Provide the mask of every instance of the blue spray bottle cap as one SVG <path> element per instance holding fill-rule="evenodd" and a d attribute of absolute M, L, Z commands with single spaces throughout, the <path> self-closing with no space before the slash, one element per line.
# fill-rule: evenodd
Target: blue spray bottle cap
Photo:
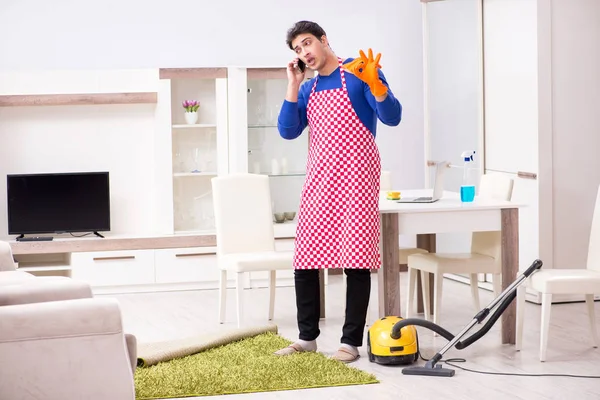
<path fill-rule="evenodd" d="M 465 151 L 461 154 L 461 158 L 462 156 L 464 162 L 470 162 L 474 161 L 474 159 L 475 151 Z"/>

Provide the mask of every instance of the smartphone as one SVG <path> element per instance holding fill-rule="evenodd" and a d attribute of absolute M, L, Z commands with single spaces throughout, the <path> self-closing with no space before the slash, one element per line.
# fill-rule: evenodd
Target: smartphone
<path fill-rule="evenodd" d="M 297 63 L 297 65 L 299 69 L 301 72 L 305 72 L 306 65 L 305 64 L 302 60 L 299 59 Z"/>

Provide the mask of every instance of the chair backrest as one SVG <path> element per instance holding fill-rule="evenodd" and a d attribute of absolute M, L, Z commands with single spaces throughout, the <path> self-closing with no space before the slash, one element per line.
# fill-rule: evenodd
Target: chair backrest
<path fill-rule="evenodd" d="M 211 179 L 213 192 L 217 245 L 217 254 L 222 255 L 236 253 L 271 251 L 275 250 L 274 231 L 269 179 L 267 175 L 249 174 L 243 173 L 217 177 Z"/>
<path fill-rule="evenodd" d="M 600 271 L 600 186 L 598 189 L 593 215 L 592 220 L 591 230 L 589 240 L 588 250 L 587 265 L 587 269 L 593 270 Z"/>
<path fill-rule="evenodd" d="M 499 173 L 486 173 L 481 178 L 479 188 L 479 197 L 511 201 L 513 189 L 514 184 L 514 180 L 503 174 Z"/>
<path fill-rule="evenodd" d="M 392 190 L 391 173 L 391 171 L 382 170 L 381 172 L 380 185 L 380 190 L 383 191 L 387 191 Z"/>
<path fill-rule="evenodd" d="M 510 201 L 513 193 L 514 180 L 505 175 L 497 173 L 493 174 L 485 174 L 481 177 L 479 191 L 479 197 Z M 486 232 L 474 232 L 472 235 L 471 252 L 491 256 L 496 260 L 499 269 L 501 266 L 501 232 L 495 231 L 490 231 Z"/>
<path fill-rule="evenodd" d="M 13 256 L 11 248 L 9 243 L 4 241 L 0 241 L 0 271 L 11 271 L 16 270 Z"/>

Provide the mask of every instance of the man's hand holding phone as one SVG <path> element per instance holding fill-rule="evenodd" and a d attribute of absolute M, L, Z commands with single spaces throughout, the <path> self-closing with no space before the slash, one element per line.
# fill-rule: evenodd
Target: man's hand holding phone
<path fill-rule="evenodd" d="M 305 64 L 298 57 L 289 63 L 287 69 L 287 75 L 289 84 L 292 84 L 298 88 L 303 81 L 305 77 Z"/>
<path fill-rule="evenodd" d="M 297 102 L 299 88 L 305 78 L 305 70 L 304 63 L 299 58 L 295 58 L 295 59 L 288 63 L 287 69 L 288 87 L 286 95 L 286 100 L 293 102 Z"/>

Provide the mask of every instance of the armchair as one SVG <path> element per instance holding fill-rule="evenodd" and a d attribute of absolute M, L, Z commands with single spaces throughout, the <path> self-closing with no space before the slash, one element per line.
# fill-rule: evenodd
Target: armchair
<path fill-rule="evenodd" d="M 129 336 L 129 343 L 123 331 L 121 315 L 117 301 L 109 298 L 86 298 L 61 301 L 53 301 L 34 304 L 22 304 L 0 307 L 0 399 L 115 399 L 136 399 L 133 375 L 135 368 L 135 339 Z"/>

